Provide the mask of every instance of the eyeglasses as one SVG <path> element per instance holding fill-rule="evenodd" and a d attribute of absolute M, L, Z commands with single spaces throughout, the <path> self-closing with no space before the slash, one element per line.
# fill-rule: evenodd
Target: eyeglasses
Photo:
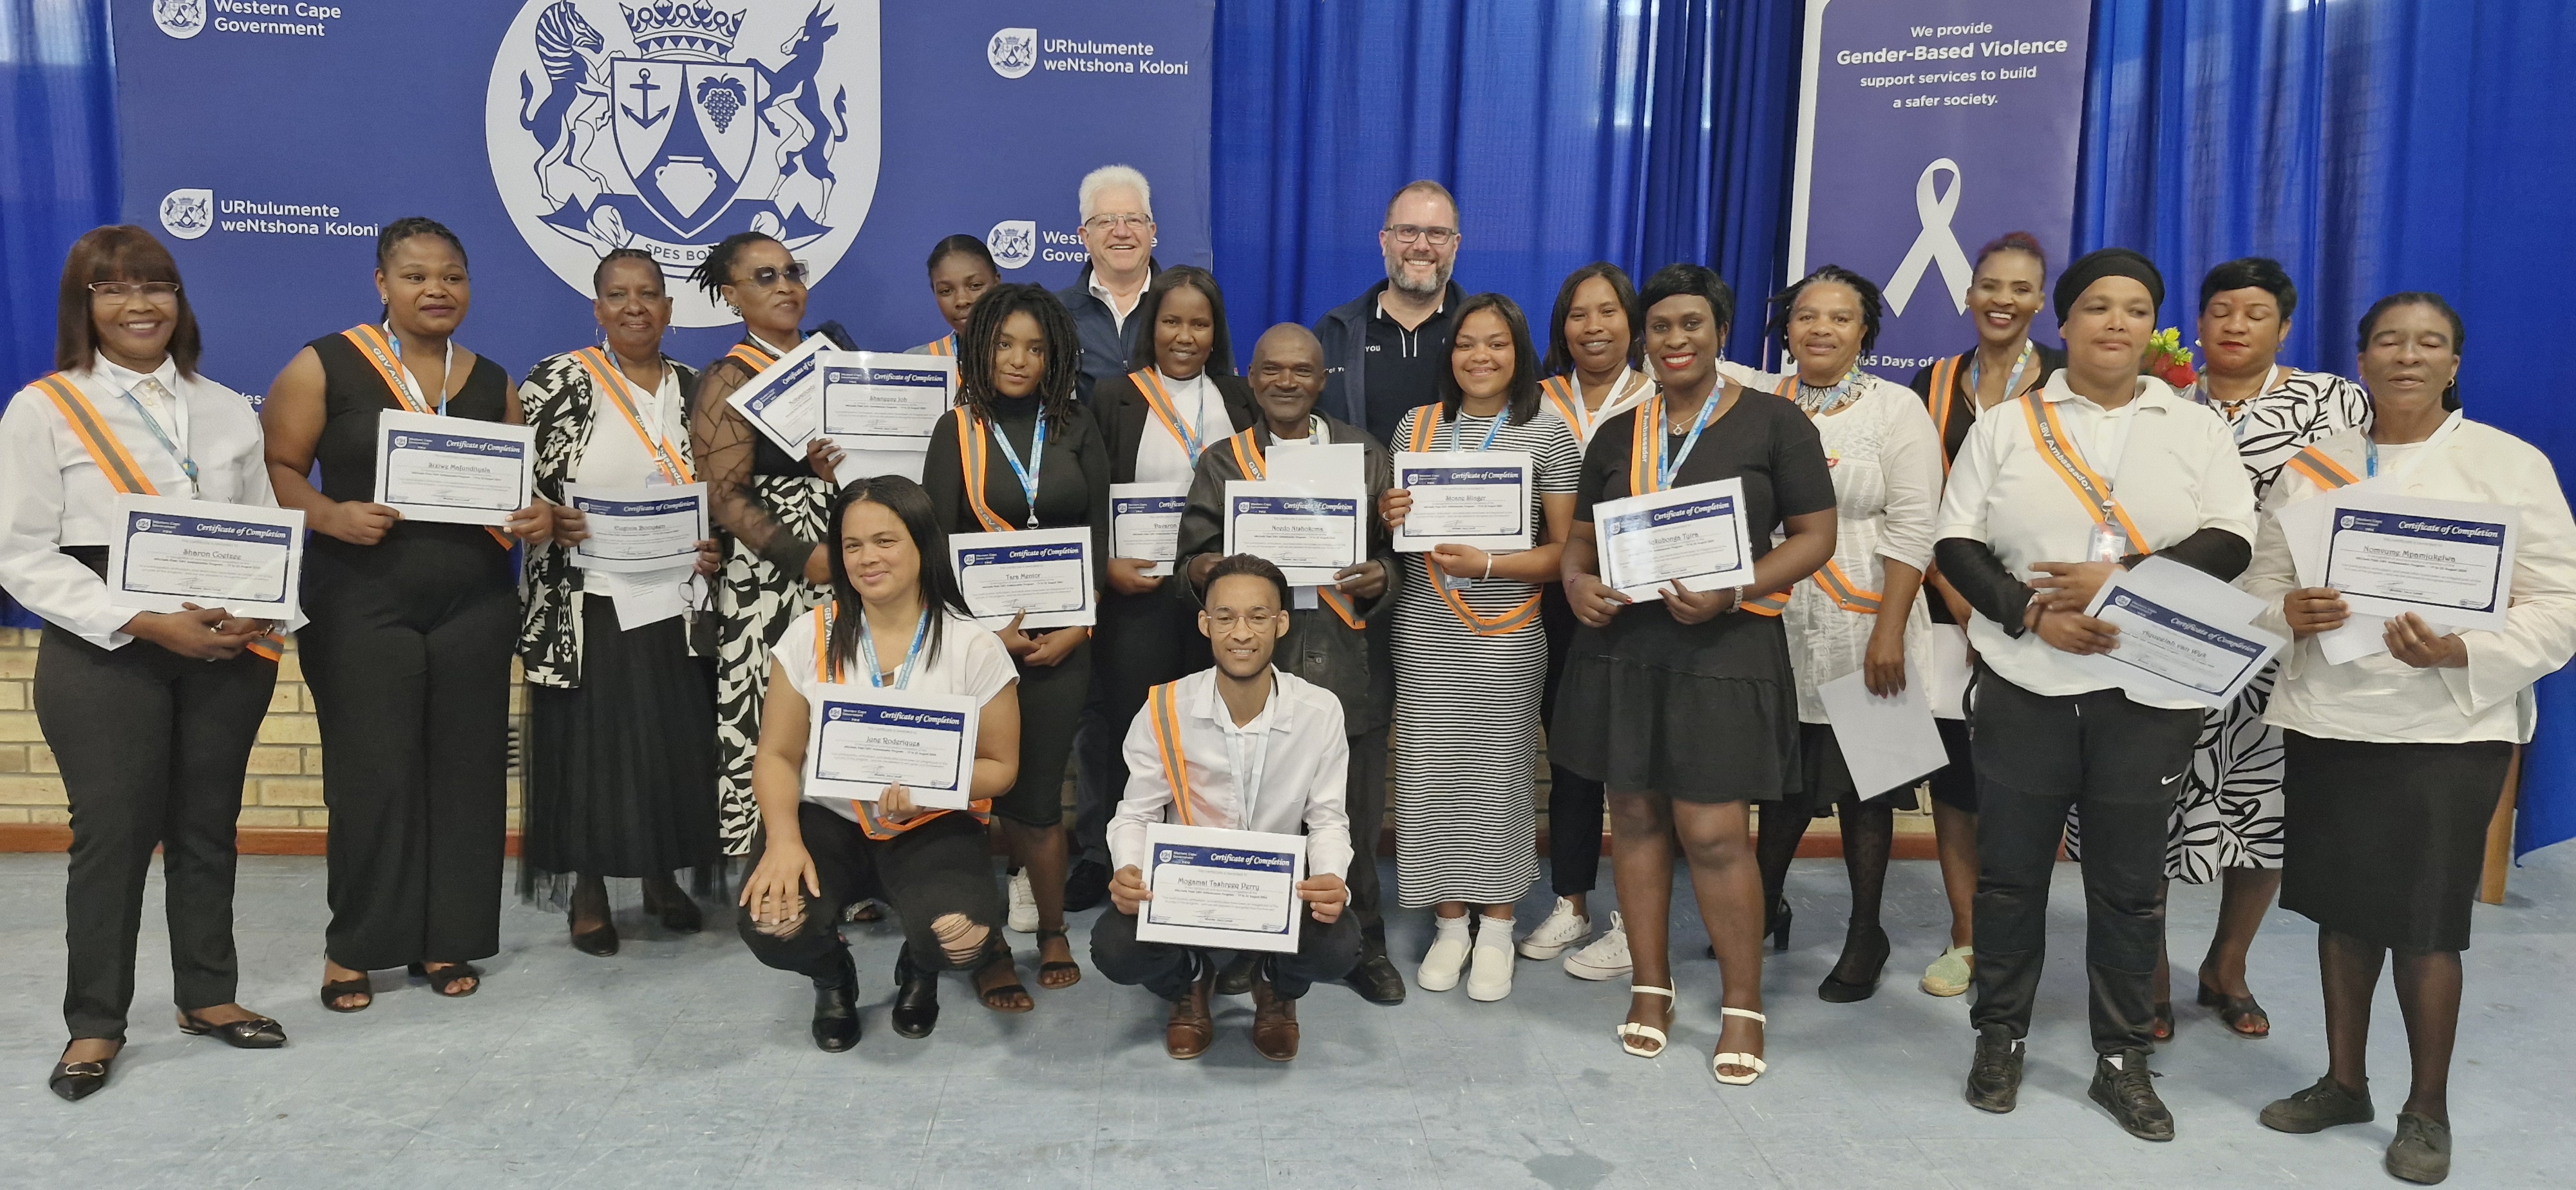
<path fill-rule="evenodd" d="M 1153 220 L 1149 215 L 1129 213 L 1098 214 L 1082 222 L 1085 228 L 1096 231 L 1108 231 L 1120 228 L 1142 229 L 1153 226 Z"/>
<path fill-rule="evenodd" d="M 782 279 L 801 285 L 806 283 L 810 275 L 810 267 L 805 261 L 795 261 L 783 269 L 764 265 L 749 272 L 740 282 L 764 289 L 775 287 Z"/>
<path fill-rule="evenodd" d="M 151 301 L 163 302 L 172 301 L 182 288 L 178 283 L 163 281 L 131 282 L 114 281 L 91 282 L 87 287 L 95 298 L 122 300 L 138 294 Z"/>
<path fill-rule="evenodd" d="M 1456 228 L 1441 226 L 1424 226 L 1408 224 L 1388 225 L 1384 230 L 1393 236 L 1397 241 L 1407 244 L 1425 240 L 1434 247 L 1446 246 L 1457 238 L 1458 232 Z"/>
<path fill-rule="evenodd" d="M 1257 631 L 1269 628 L 1281 613 L 1271 609 L 1258 608 L 1240 614 L 1229 611 L 1208 612 L 1211 625 L 1220 633 L 1232 631 L 1239 623 L 1248 624 Z"/>

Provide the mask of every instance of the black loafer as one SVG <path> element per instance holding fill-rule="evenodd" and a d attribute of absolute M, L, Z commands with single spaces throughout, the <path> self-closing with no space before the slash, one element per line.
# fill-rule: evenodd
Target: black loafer
<path fill-rule="evenodd" d="M 1366 953 L 1345 979 L 1365 1000 L 1382 1005 L 1402 1004 L 1407 994 L 1407 987 L 1403 978 L 1383 951 L 1373 949 Z"/>
<path fill-rule="evenodd" d="M 826 1052 L 839 1053 L 854 1048 L 860 1039 L 861 1027 L 856 1003 L 857 983 L 855 967 L 847 952 L 843 950 L 838 959 L 838 981 L 829 985 L 818 983 L 811 1032 L 815 1045 Z"/>
<path fill-rule="evenodd" d="M 269 1018 L 258 1017 L 222 1024 L 208 1022 L 182 1010 L 178 1019 L 178 1027 L 182 1033 L 194 1036 L 213 1036 L 233 1047 L 245 1049 L 273 1049 L 285 1046 L 287 1038 L 279 1022 Z"/>
<path fill-rule="evenodd" d="M 48 1087 L 59 1097 L 67 1101 L 77 1102 L 102 1089 L 107 1083 L 113 1058 L 96 1061 L 84 1062 L 58 1062 L 49 1076 Z"/>
<path fill-rule="evenodd" d="M 920 1039 L 931 1036 L 940 1015 L 937 972 L 921 970 L 913 961 L 907 946 L 900 951 L 896 967 L 896 993 L 891 1013 L 892 1024 L 898 1034 L 909 1039 Z"/>
<path fill-rule="evenodd" d="M 1073 864 L 1067 877 L 1064 895 L 1064 911 L 1069 912 L 1082 912 L 1096 908 L 1106 900 L 1112 874 L 1105 864 L 1089 860 L 1080 860 Z"/>

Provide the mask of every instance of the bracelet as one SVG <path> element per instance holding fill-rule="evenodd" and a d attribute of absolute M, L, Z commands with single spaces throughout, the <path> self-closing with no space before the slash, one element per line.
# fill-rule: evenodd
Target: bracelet
<path fill-rule="evenodd" d="M 1730 605 L 1726 610 L 1732 612 L 1740 610 L 1744 605 L 1748 586 L 1740 585 L 1733 588 L 1733 599 Z"/>
<path fill-rule="evenodd" d="M 1483 578 L 1487 580 L 1491 580 L 1494 562 L 1494 555 L 1489 551 L 1485 551 L 1486 555 L 1486 566 Z"/>

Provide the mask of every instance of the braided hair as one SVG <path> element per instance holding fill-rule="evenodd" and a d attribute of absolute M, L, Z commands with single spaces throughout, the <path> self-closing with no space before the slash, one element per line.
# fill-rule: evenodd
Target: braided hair
<path fill-rule="evenodd" d="M 1026 312 L 1037 322 L 1044 344 L 1045 360 L 1036 395 L 1041 403 L 1041 412 L 1053 429 L 1065 429 L 1074 411 L 1081 352 L 1079 335 L 1068 311 L 1052 292 L 1039 285 L 1005 283 L 988 290 L 973 308 L 959 345 L 959 402 L 981 419 L 992 421 L 995 396 L 993 356 L 1004 323 L 1015 313 Z"/>
<path fill-rule="evenodd" d="M 728 236 L 717 244 L 687 275 L 687 279 L 701 288 L 712 299 L 721 299 L 721 288 L 733 282 L 733 265 L 741 250 L 748 245 L 762 242 L 779 243 L 774 237 L 759 232 L 745 231 Z"/>
<path fill-rule="evenodd" d="M 658 278 L 661 270 L 659 261 L 647 251 L 630 247 L 621 247 L 613 250 L 604 255 L 595 267 L 593 275 L 593 290 L 596 295 L 604 283 L 606 275 L 616 262 L 623 260 L 636 260 L 652 268 Z"/>

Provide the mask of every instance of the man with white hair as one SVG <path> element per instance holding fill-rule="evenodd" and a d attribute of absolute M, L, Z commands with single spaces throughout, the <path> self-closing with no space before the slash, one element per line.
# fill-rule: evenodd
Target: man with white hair
<path fill-rule="evenodd" d="M 1453 196 L 1437 181 L 1417 180 L 1400 189 L 1389 203 L 1378 238 L 1387 278 L 1356 299 L 1329 312 L 1313 329 L 1323 346 L 1329 372 L 1320 410 L 1369 430 L 1380 442 L 1392 442 L 1407 410 L 1438 401 L 1438 376 L 1447 366 L 1452 334 L 1448 315 L 1465 297 L 1451 279 L 1460 238 L 1458 210 Z"/>
<path fill-rule="evenodd" d="M 1074 284 L 1056 293 L 1075 321 L 1082 348 L 1078 386 L 1081 401 L 1088 407 L 1096 383 L 1129 371 L 1128 360 L 1137 340 L 1136 327 L 1127 321 L 1158 268 L 1152 254 L 1155 235 L 1148 180 L 1141 172 L 1126 164 L 1111 164 L 1091 171 L 1079 185 L 1080 234 L 1089 260 Z"/>

